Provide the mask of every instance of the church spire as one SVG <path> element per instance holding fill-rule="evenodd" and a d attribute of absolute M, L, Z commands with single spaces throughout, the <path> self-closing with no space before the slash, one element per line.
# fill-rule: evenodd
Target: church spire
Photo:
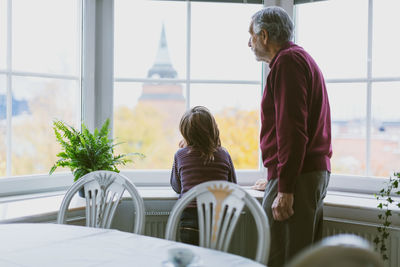
<path fill-rule="evenodd" d="M 156 58 L 154 63 L 150 70 L 148 72 L 148 78 L 150 78 L 154 75 L 156 75 L 160 77 L 161 78 L 176 78 L 177 74 L 171 63 L 167 44 L 164 24 L 163 23 L 162 28 L 161 35 L 158 49 Z"/>

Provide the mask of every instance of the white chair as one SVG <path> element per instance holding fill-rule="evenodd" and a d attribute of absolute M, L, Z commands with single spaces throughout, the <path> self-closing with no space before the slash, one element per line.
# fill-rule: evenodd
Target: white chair
<path fill-rule="evenodd" d="M 366 240 L 356 235 L 348 234 L 341 234 L 339 235 L 331 236 L 324 239 L 318 243 L 310 247 L 305 249 L 292 259 L 286 267 L 339 267 L 383 267 L 384 265 L 380 255 L 374 251 L 370 243 Z"/>
<path fill-rule="evenodd" d="M 266 215 L 259 202 L 238 185 L 225 181 L 212 181 L 205 182 L 194 187 L 185 194 L 174 206 L 169 216 L 166 228 L 166 239 L 171 240 L 176 240 L 177 234 L 177 230 L 181 215 L 183 211 L 189 203 L 196 199 L 197 205 L 199 229 L 199 245 L 202 247 L 212 248 L 226 252 L 228 249 L 236 225 L 244 207 L 246 205 L 254 218 L 258 232 L 257 248 L 256 253 L 255 260 L 263 264 L 267 263 L 269 251 L 270 239 L 269 227 Z"/>
<path fill-rule="evenodd" d="M 131 196 L 135 211 L 133 233 L 142 234 L 144 230 L 145 212 L 144 204 L 142 199 L 135 187 L 133 183 L 129 181 L 126 177 L 118 173 L 110 171 L 95 171 L 85 175 L 73 184 L 66 193 L 63 200 L 58 214 L 57 223 L 61 224 L 65 224 L 66 213 L 73 197 L 82 187 L 84 188 L 86 203 L 86 226 L 98 228 L 110 228 L 116 209 L 125 191 L 126 190 Z"/>

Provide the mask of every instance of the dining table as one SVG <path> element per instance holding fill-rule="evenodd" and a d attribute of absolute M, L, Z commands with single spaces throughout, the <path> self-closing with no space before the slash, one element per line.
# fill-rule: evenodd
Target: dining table
<path fill-rule="evenodd" d="M 70 267 L 97 266 L 143 266 L 174 267 L 168 257 L 172 250 L 178 248 L 189 250 L 194 256 L 192 261 L 188 266 L 192 267 L 213 266 L 223 267 L 228 266 L 258 267 L 263 265 L 248 258 L 215 250 L 163 239 L 111 229 L 94 228 L 82 226 L 48 223 L 14 223 L 10 224 L 0 224 L 0 267 L 7 267 L 57 267 L 66 266 Z"/>

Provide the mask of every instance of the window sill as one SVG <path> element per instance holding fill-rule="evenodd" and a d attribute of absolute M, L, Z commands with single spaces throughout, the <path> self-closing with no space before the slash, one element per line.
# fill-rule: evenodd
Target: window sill
<path fill-rule="evenodd" d="M 39 218 L 47 218 L 51 220 L 55 220 L 64 195 L 65 191 L 55 191 L 57 192 L 41 193 L 20 196 L 4 197 L 0 197 L 0 223 L 6 223 L 26 221 L 40 221 Z M 378 202 L 372 195 L 366 194 L 361 194 L 333 191 L 329 191 L 324 202 L 324 218 L 333 220 L 336 218 L 373 224 L 379 223 L 377 215 L 382 212 L 377 206 Z M 138 191 L 146 203 L 146 201 L 177 201 L 178 195 L 169 187 L 138 187 Z M 82 209 L 85 203 L 83 198 L 76 197 L 72 200 L 70 208 L 74 209 Z M 264 192 L 254 190 L 249 187 L 242 187 L 261 202 L 264 194 Z M 400 227 L 400 216 L 392 215 L 393 226 Z M 393 207 L 396 213 L 400 213 L 400 208 Z"/>

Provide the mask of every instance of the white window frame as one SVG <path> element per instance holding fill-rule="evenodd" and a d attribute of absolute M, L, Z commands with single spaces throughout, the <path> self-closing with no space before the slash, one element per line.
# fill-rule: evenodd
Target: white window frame
<path fill-rule="evenodd" d="M 130 82 L 128 83 L 136 82 L 140 83 L 147 82 L 156 82 L 160 84 L 177 83 L 185 84 L 186 92 L 186 109 L 190 109 L 190 96 L 191 90 L 190 88 L 192 84 L 235 84 L 256 85 L 260 85 L 260 96 L 262 93 L 264 86 L 261 81 L 253 80 L 222 80 L 200 79 L 192 79 L 190 67 L 191 61 L 191 2 L 186 0 L 187 9 L 186 10 L 187 23 L 186 40 L 186 77 L 183 79 L 162 79 L 142 78 L 120 78 L 118 77 L 114 78 L 114 82 Z M 169 186 L 169 181 L 171 170 L 124 170 L 122 172 L 132 179 L 135 184 L 147 186 Z M 258 169 L 250 170 L 236 170 L 238 181 L 239 184 L 248 186 L 254 184 L 255 181 L 266 177 L 266 173 L 265 169 L 262 165 L 261 155 L 259 154 L 259 161 Z M 104 91 L 104 93 L 109 95 L 103 98 L 111 98 L 113 93 L 109 91 Z"/>
<path fill-rule="evenodd" d="M 91 131 L 96 127 L 100 127 L 107 118 L 113 119 L 113 86 L 114 80 L 113 73 L 113 32 L 114 0 L 83 0 L 83 19 L 82 76 L 82 120 Z M 72 184 L 73 178 L 71 173 L 66 172 L 50 175 L 32 175 L 4 178 L 0 178 L 0 197 L 5 196 L 64 190 Z M 387 179 L 363 176 L 340 175 L 332 174 L 329 189 L 339 191 L 365 193 L 371 194 L 379 190 Z M 165 186 L 169 185 L 170 170 L 130 170 L 121 172 L 131 178 L 138 186 Z M 237 174 L 241 185 L 252 185 L 257 179 L 266 178 L 266 172 L 260 159 L 260 170 L 238 170 Z M 181 81 L 186 83 L 187 97 L 190 93 L 190 83 L 243 83 L 254 84 L 254 81 L 242 81 L 190 80 L 190 72 L 187 71 L 187 78 Z M 276 0 L 266 0 L 264 5 L 281 5 L 289 14 L 293 14 L 294 5 L 293 0 L 280 1 Z M 371 84 L 378 79 L 372 79 L 370 61 L 368 61 L 368 101 L 369 105 L 367 117 L 371 118 L 370 104 L 371 100 Z M 372 40 L 372 27 L 371 20 L 369 20 L 369 34 L 368 55 L 369 59 L 372 52 L 371 46 Z M 263 89 L 269 66 L 263 63 Z M 369 19 L 372 19 L 372 0 L 370 2 Z M 350 82 L 347 80 L 327 80 L 327 82 Z M 11 61 L 7 58 L 7 68 L 11 71 Z M 366 158 L 369 158 L 370 149 L 368 145 Z M 9 13 L 11 10 L 11 0 L 8 0 Z M 10 40 L 8 46 L 8 52 L 12 51 Z M 190 66 L 190 57 L 187 57 L 187 66 Z M 368 143 L 370 138 L 370 129 L 367 133 Z M 189 41 L 186 53 L 190 53 Z M 190 1 L 188 1 L 188 12 L 190 12 Z M 26 75 L 36 75 L 32 73 L 20 73 Z M 11 115 L 11 110 L 7 110 L 7 114 Z M 7 125 L 7 130 L 11 129 L 11 125 Z M 11 98 L 6 100 L 11 104 Z M 9 17 L 9 28 L 11 22 Z M 190 31 L 187 36 L 190 38 Z M 117 79 L 115 81 L 122 81 Z"/>
<path fill-rule="evenodd" d="M 11 146 L 12 144 L 12 77 L 18 76 L 21 77 L 30 77 L 47 78 L 74 81 L 78 83 L 81 81 L 81 77 L 73 75 L 63 75 L 47 73 L 41 73 L 21 71 L 12 71 L 12 64 L 12 0 L 7 0 L 7 23 L 6 34 L 7 36 L 6 51 L 7 56 L 6 61 L 6 70 L 0 70 L 0 74 L 4 74 L 6 77 L 7 98 L 6 103 L 7 107 L 6 112 L 6 177 L 0 179 L 0 197 L 4 196 L 26 194 L 40 192 L 44 192 L 67 188 L 71 183 L 66 180 L 72 181 L 72 174 L 55 174 L 53 178 L 45 174 L 37 175 L 11 176 L 12 160 Z M 78 114 L 82 113 L 79 106 Z"/>
<path fill-rule="evenodd" d="M 372 63 L 373 19 L 373 0 L 368 0 L 368 30 L 367 53 L 367 78 L 361 78 L 331 79 L 326 79 L 326 84 L 335 83 L 364 83 L 367 87 L 366 116 L 366 153 L 365 157 L 366 163 L 366 175 L 355 175 L 333 174 L 331 176 L 331 180 L 328 189 L 334 191 L 371 194 L 378 193 L 383 188 L 385 183 L 389 180 L 389 177 L 378 177 L 372 176 L 371 169 L 371 139 L 372 117 L 372 84 L 376 82 L 385 82 L 400 81 L 400 77 L 396 77 L 374 78 L 372 75 Z M 301 1 L 301 3 L 310 2 L 314 2 L 310 0 L 311 1 Z M 277 1 L 268 1 L 272 3 Z M 293 11 L 294 4 L 291 10 Z"/>

